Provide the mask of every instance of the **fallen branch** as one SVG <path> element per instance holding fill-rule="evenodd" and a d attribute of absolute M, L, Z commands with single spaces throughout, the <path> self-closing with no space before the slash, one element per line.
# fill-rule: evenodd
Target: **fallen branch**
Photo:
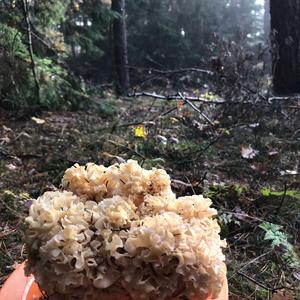
<path fill-rule="evenodd" d="M 277 101 L 281 101 L 285 102 L 290 101 L 300 101 L 300 96 L 288 97 L 272 97 L 266 98 L 263 96 L 259 98 L 264 101 L 259 102 L 245 101 L 227 101 L 221 98 L 214 100 L 209 100 L 203 97 L 191 96 L 185 96 L 185 99 L 195 102 L 200 102 L 203 104 L 211 104 L 220 105 L 228 103 L 232 105 L 245 104 L 258 105 L 258 102 L 261 107 L 268 107 Z M 135 92 L 127 95 L 124 99 L 130 101 L 130 98 L 146 97 L 159 99 L 162 100 L 171 101 L 182 100 L 179 94 L 173 95 L 162 95 L 154 93 L 146 92 Z M 296 109 L 300 109 L 300 106 L 294 106 L 288 105 L 290 106 L 283 106 L 286 108 Z"/>
<path fill-rule="evenodd" d="M 170 101 L 175 100 L 182 100 L 182 98 L 179 94 L 175 95 L 165 95 L 167 96 L 157 94 L 155 93 L 143 92 L 137 93 L 136 92 L 126 95 L 130 98 L 135 98 L 144 96 L 145 97 L 155 98 L 158 99 Z M 206 104 L 224 104 L 226 101 L 223 99 L 212 100 L 208 100 L 203 97 L 191 96 L 185 96 L 185 99 L 189 101 L 200 102 Z"/>
<path fill-rule="evenodd" d="M 213 125 L 213 123 L 208 116 L 207 116 L 199 109 L 191 102 L 187 99 L 180 93 L 178 93 L 178 94 L 185 103 L 186 103 L 196 111 L 209 123 L 211 124 L 209 125 Z"/>
<path fill-rule="evenodd" d="M 273 289 L 260 282 L 253 278 L 242 272 L 238 271 L 238 274 L 244 277 L 257 285 L 263 288 L 264 289 L 269 290 L 267 291 L 272 291 Z"/>
<path fill-rule="evenodd" d="M 242 276 L 259 286 L 273 293 L 279 290 L 282 290 L 287 289 L 293 291 L 299 292 L 300 290 L 300 289 L 295 288 L 286 286 L 274 287 L 269 287 L 246 274 L 240 271 L 237 272 L 237 273 Z"/>
<path fill-rule="evenodd" d="M 289 96 L 291 97 L 287 96 L 283 97 L 278 96 L 270 97 L 268 98 L 268 102 L 281 101 L 300 101 L 300 95 L 296 96 Z"/>
<path fill-rule="evenodd" d="M 166 76 L 170 74 L 184 73 L 188 72 L 193 73 L 198 73 L 207 75 L 212 76 L 218 76 L 236 85 L 241 89 L 250 94 L 256 95 L 262 100 L 267 101 L 269 97 L 266 97 L 260 93 L 252 89 L 248 86 L 239 81 L 234 80 L 233 83 L 232 80 L 229 76 L 224 73 L 216 72 L 208 70 L 193 67 L 189 68 L 185 68 L 170 70 L 163 70 L 155 69 L 149 68 L 151 69 L 140 68 L 132 66 L 128 68 L 136 70 L 145 71 L 149 73 L 149 74 L 154 73 L 160 75 L 164 75 Z"/>
<path fill-rule="evenodd" d="M 214 72 L 207 70 L 195 68 L 181 68 L 183 69 L 167 70 L 162 70 L 154 69 L 150 69 L 149 72 L 151 72 L 164 75 L 180 73 L 190 72 L 201 73 L 201 74 L 214 75 Z"/>
<path fill-rule="evenodd" d="M 174 74 L 190 72 L 199 73 L 209 75 L 211 76 L 215 74 L 215 73 L 209 70 L 202 69 L 193 67 L 189 68 L 185 68 L 170 70 L 163 70 L 151 68 L 141 68 L 133 66 L 129 66 L 129 68 L 134 70 L 145 71 L 150 74 L 153 73 L 164 75 Z"/>

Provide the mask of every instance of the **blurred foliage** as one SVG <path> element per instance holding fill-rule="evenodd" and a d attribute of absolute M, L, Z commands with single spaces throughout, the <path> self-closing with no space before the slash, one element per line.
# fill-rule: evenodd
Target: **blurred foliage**
<path fill-rule="evenodd" d="M 40 90 L 40 106 L 47 108 L 59 108 L 70 107 L 74 109 L 90 108 L 87 98 L 94 98 L 93 89 L 82 89 L 82 85 L 113 81 L 112 20 L 118 16 L 110 10 L 110 1 L 82 0 L 41 0 L 28 2 L 29 17 L 31 25 L 34 57 Z M 139 67 L 174 68 L 185 66 L 205 66 L 212 55 L 219 55 L 217 37 L 237 43 L 247 48 L 262 42 L 262 7 L 254 1 L 228 0 L 207 0 L 203 1 L 193 0 L 127 0 L 127 24 L 130 65 Z M 11 109 L 29 108 L 37 104 L 34 80 L 31 68 L 31 60 L 28 50 L 27 24 L 24 20 L 23 1 L 2 0 L 0 4 L 1 21 L 0 26 L 0 61 L 1 65 L 0 78 L 0 106 Z M 234 49 L 226 52 L 229 56 L 233 57 L 237 57 Z"/>
<path fill-rule="evenodd" d="M 0 106 L 9 109 L 31 109 L 37 106 L 49 109 L 67 108 L 78 109 L 87 109 L 91 107 L 92 103 L 86 89 L 82 88 L 82 78 L 76 76 L 67 63 L 67 60 L 71 55 L 66 42 L 66 24 L 70 24 L 73 20 L 68 13 L 74 5 L 74 1 L 43 0 L 39 1 L 28 1 L 28 14 L 31 26 L 31 33 L 35 67 L 38 81 L 40 88 L 40 99 L 36 99 L 36 88 L 32 72 L 32 63 L 28 48 L 28 29 L 24 19 L 23 1 L 2 1 L 0 4 L 1 21 L 0 26 L 0 61 L 1 65 L 0 78 Z M 85 36 L 86 32 L 82 32 L 81 37 Z"/>
<path fill-rule="evenodd" d="M 129 51 L 132 65 L 148 65 L 159 68 L 176 68 L 186 66 L 198 66 L 205 63 L 210 54 L 209 47 L 218 35 L 227 40 L 238 42 L 244 40 L 246 41 L 245 46 L 249 46 L 256 42 L 261 42 L 262 32 L 262 16 L 261 11 L 262 7 L 254 1 L 226 0 L 208 0 L 204 1 L 192 0 L 183 0 L 179 1 L 167 0 L 127 0 L 128 23 Z"/>
<path fill-rule="evenodd" d="M 72 1 L 66 14 L 66 21 L 62 24 L 62 28 L 67 46 L 68 52 L 68 62 L 73 71 L 79 76 L 81 76 L 87 80 L 102 81 L 106 81 L 106 77 L 111 74 L 112 64 L 111 56 L 112 52 L 111 48 L 112 46 L 110 37 L 111 31 L 111 25 L 114 15 L 111 11 L 110 7 L 100 1 L 90 0 L 86 0 L 82 1 Z"/>

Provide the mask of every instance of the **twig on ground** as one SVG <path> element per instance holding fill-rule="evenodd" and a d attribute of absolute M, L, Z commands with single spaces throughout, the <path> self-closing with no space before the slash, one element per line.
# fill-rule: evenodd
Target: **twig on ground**
<path fill-rule="evenodd" d="M 187 187 L 191 187 L 191 183 L 186 183 L 180 180 L 174 179 L 173 180 L 172 178 L 171 183 L 177 185 L 175 184 L 181 185 Z"/>
<path fill-rule="evenodd" d="M 262 219 L 257 217 L 251 216 L 249 214 L 243 213 L 239 213 L 227 210 L 228 211 L 224 210 L 223 212 L 227 213 L 231 213 L 231 214 L 240 218 L 243 217 L 241 218 L 246 218 L 250 219 L 254 221 L 264 222 L 266 221 Z"/>
<path fill-rule="evenodd" d="M 300 99 L 300 95 L 296 96 L 291 96 L 281 97 L 277 96 L 271 97 L 268 98 L 268 102 L 281 101 L 299 101 Z"/>
<path fill-rule="evenodd" d="M 191 182 L 187 176 L 184 176 L 187 180 L 189 183 L 194 195 L 196 195 L 196 193 L 193 186 Z"/>
<path fill-rule="evenodd" d="M 3 238 L 15 232 L 17 230 L 15 229 L 8 229 L 10 230 L 5 230 L 1 232 L 0 233 L 0 238 Z"/>
<path fill-rule="evenodd" d="M 167 110 L 168 111 L 163 112 L 158 115 L 154 117 L 149 120 L 144 120 L 133 122 L 117 125 L 113 126 L 116 128 L 117 127 L 123 127 L 134 126 L 142 124 L 146 125 L 149 124 L 154 124 L 154 121 L 161 117 L 163 117 L 167 115 L 176 110 L 177 110 L 177 107 L 174 107 Z"/>
<path fill-rule="evenodd" d="M 208 173 L 209 172 L 205 171 L 202 177 L 198 183 L 197 186 L 198 186 L 202 183 L 203 183 L 207 176 Z"/>
<path fill-rule="evenodd" d="M 243 270 L 243 269 L 257 261 L 262 258 L 273 252 L 273 250 L 271 250 L 267 252 L 262 254 L 262 255 L 259 256 L 251 260 L 242 266 L 239 271 Z"/>
<path fill-rule="evenodd" d="M 214 125 L 213 123 L 208 116 L 207 116 L 199 109 L 191 102 L 187 99 L 180 93 L 178 93 L 178 94 L 185 103 L 186 103 L 201 115 L 206 121 L 212 125 Z"/>
<path fill-rule="evenodd" d="M 238 271 L 238 274 L 242 276 L 251 281 L 257 285 L 269 291 L 272 291 L 272 288 L 269 287 L 260 282 L 244 273 L 240 271 Z"/>

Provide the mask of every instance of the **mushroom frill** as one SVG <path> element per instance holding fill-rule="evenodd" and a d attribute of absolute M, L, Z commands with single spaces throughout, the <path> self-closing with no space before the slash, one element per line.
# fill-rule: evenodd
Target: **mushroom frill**
<path fill-rule="evenodd" d="M 217 214 L 215 209 L 210 208 L 211 200 L 198 195 L 177 198 L 171 190 L 170 178 L 163 169 L 144 170 L 134 159 L 127 162 L 106 167 L 90 163 L 85 166 L 76 165 L 66 170 L 62 182 L 63 190 L 45 193 L 31 204 L 29 215 L 26 219 L 26 243 L 28 254 L 26 270 L 27 274 L 34 274 L 39 286 L 51 299 L 77 300 L 122 299 L 185 299 L 202 300 L 211 294 L 214 299 L 219 294 L 226 274 L 225 259 L 221 249 L 227 245 L 219 236 L 220 228 L 213 216 Z"/>

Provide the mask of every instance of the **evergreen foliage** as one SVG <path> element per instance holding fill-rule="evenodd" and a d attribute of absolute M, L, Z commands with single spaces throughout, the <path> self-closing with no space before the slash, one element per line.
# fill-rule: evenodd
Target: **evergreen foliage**
<path fill-rule="evenodd" d="M 166 67 L 170 68 L 186 66 L 198 66 L 205 63 L 210 54 L 209 46 L 214 42 L 217 35 L 226 40 L 239 42 L 245 41 L 244 46 L 248 47 L 260 41 L 260 36 L 262 36 L 262 16 L 261 11 L 262 7 L 254 1 L 228 0 L 207 0 L 203 1 L 195 0 L 182 0 L 178 1 L 168 0 L 127 0 L 129 42 L 131 63 L 138 65 L 144 65 L 150 61 L 157 63 L 156 67 Z"/>
<path fill-rule="evenodd" d="M 40 106 L 48 108 L 64 107 L 81 108 L 89 106 L 87 100 L 94 95 L 87 95 L 86 89 L 82 87 L 90 83 L 110 82 L 114 79 L 113 64 L 112 20 L 119 16 L 110 10 L 110 1 L 82 0 L 69 0 L 65 1 L 53 0 L 27 0 L 28 16 L 30 21 L 34 59 L 37 77 L 40 87 Z M 261 6 L 254 1 L 228 0 L 182 0 L 178 1 L 168 0 L 126 0 L 127 14 L 129 54 L 129 65 L 137 67 L 154 67 L 160 69 L 167 69 L 194 66 L 205 66 L 210 57 L 216 53 L 216 38 L 239 42 L 248 48 L 261 41 L 262 19 Z M 36 103 L 35 82 L 32 72 L 32 63 L 28 47 L 28 34 L 24 17 L 23 0 L 5 0 L 0 3 L 1 22 L 0 27 L 0 61 L 1 65 L 0 78 L 0 106 L 11 109 L 28 108 Z"/>

